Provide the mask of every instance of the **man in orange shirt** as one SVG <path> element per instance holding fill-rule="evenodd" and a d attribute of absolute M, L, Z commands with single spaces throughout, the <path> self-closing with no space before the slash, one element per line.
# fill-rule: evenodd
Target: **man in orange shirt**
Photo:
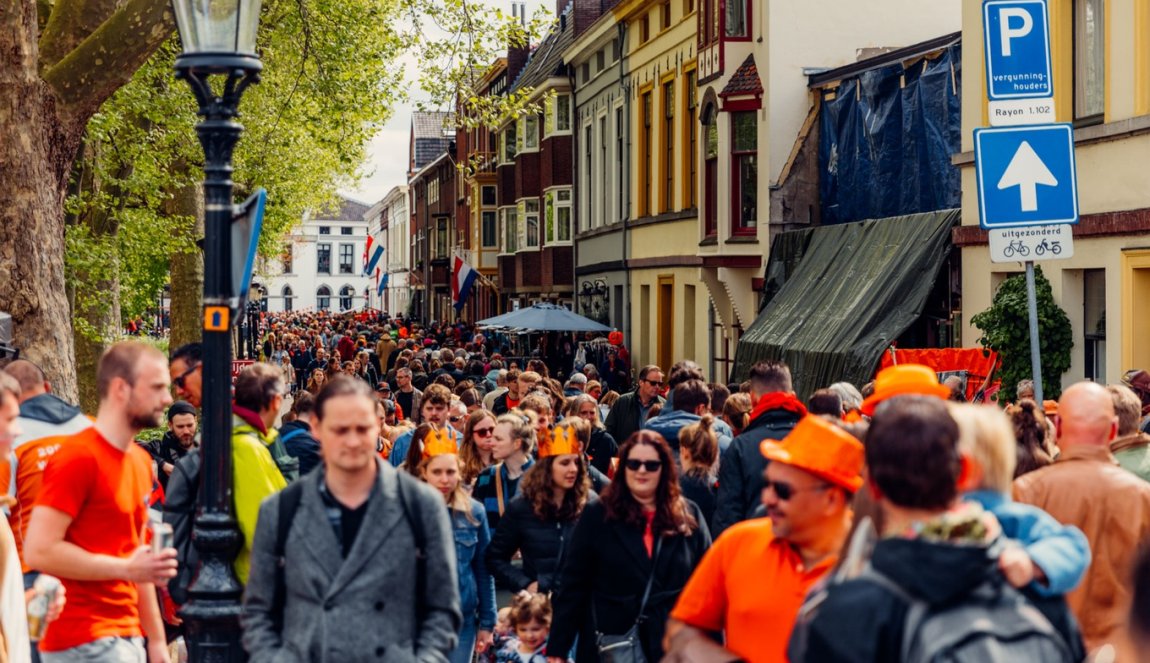
<path fill-rule="evenodd" d="M 166 358 L 153 347 L 137 342 L 121 342 L 110 347 L 100 359 L 96 375 L 100 403 L 95 425 L 64 442 L 45 468 L 42 489 L 32 513 L 23 551 L 29 566 L 62 579 L 69 599 L 60 617 L 48 629 L 39 645 L 44 663 L 81 660 L 102 661 L 144 661 L 143 635 L 148 637 L 147 660 L 164 663 L 170 661 L 153 584 L 164 584 L 176 571 L 176 551 L 170 547 L 155 555 L 144 543 L 148 497 L 153 479 L 149 455 L 132 440 L 142 429 L 159 426 L 172 399 Z"/>
<path fill-rule="evenodd" d="M 706 554 L 680 596 L 667 630 L 668 652 L 681 652 L 708 638 L 707 633 L 725 631 L 727 649 L 749 663 L 785 662 L 788 637 L 808 589 L 834 566 L 850 525 L 850 506 L 853 493 L 862 486 L 863 446 L 856 438 L 819 416 L 805 416 L 782 442 L 765 440 L 760 449 L 768 461 L 762 498 L 769 517 L 744 521 L 726 530 Z"/>

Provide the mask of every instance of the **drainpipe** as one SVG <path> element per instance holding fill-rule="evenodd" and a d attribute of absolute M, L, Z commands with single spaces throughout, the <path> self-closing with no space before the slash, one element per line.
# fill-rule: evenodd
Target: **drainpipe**
<path fill-rule="evenodd" d="M 581 126 L 579 122 L 579 105 L 576 86 L 577 80 L 574 66 L 568 63 L 567 68 L 567 75 L 571 92 L 571 108 L 572 116 L 571 120 L 572 138 L 572 220 L 573 224 L 572 233 L 572 271 L 571 275 L 572 293 L 572 303 L 574 312 L 579 315 L 579 297 L 577 285 L 578 279 L 577 275 L 579 263 L 579 243 L 577 230 L 581 230 L 579 221 L 581 212 L 580 205 L 581 196 L 579 195 L 580 189 L 579 144 L 581 132 Z"/>
<path fill-rule="evenodd" d="M 620 50 L 619 69 L 620 86 L 624 95 L 624 108 L 627 129 L 626 150 L 623 166 L 624 185 L 622 189 L 625 199 L 621 202 L 623 206 L 623 265 L 625 280 L 625 299 L 623 332 L 625 340 L 634 346 L 634 340 L 632 336 L 632 307 L 631 272 L 628 261 L 629 249 L 630 194 L 631 188 L 630 177 L 632 129 L 631 95 L 626 84 L 626 70 L 625 63 L 628 58 L 628 51 L 626 47 L 627 26 L 624 20 L 617 25 L 617 30 Z"/>

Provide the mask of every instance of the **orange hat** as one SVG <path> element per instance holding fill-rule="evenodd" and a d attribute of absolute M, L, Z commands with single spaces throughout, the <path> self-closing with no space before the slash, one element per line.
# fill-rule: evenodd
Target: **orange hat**
<path fill-rule="evenodd" d="M 427 459 L 440 455 L 449 454 L 458 454 L 458 446 L 454 437 L 449 429 L 445 428 L 433 429 L 427 434 L 423 441 L 422 458 Z"/>
<path fill-rule="evenodd" d="M 1043 404 L 1043 411 L 1046 416 L 1058 415 L 1058 401 L 1054 400 L 1044 400 L 1042 406 Z"/>
<path fill-rule="evenodd" d="M 764 440 L 760 446 L 761 453 L 769 460 L 787 464 L 815 475 L 831 483 L 854 492 L 863 486 L 861 474 L 864 462 L 864 448 L 861 442 L 841 428 L 816 415 L 808 415 L 799 421 L 793 429 L 782 441 Z"/>
<path fill-rule="evenodd" d="M 570 426 L 559 425 L 554 430 L 541 436 L 538 448 L 538 458 L 541 459 L 550 456 L 581 453 L 581 444 L 574 428 Z"/>
<path fill-rule="evenodd" d="M 876 375 L 874 394 L 863 401 L 861 408 L 862 413 L 871 416 L 879 403 L 895 396 L 912 395 L 926 395 L 946 399 L 951 395 L 951 390 L 939 383 L 936 373 L 927 366 L 915 364 L 902 364 L 885 368 Z"/>

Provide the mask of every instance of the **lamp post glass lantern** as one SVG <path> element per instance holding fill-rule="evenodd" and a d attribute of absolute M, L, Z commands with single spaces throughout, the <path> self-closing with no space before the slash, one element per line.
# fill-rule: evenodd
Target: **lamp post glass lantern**
<path fill-rule="evenodd" d="M 238 212 L 233 200 L 232 155 L 243 128 L 237 121 L 239 102 L 246 88 L 257 81 L 262 66 L 255 49 L 261 0 L 172 0 L 183 48 L 175 66 L 177 78 L 187 81 L 197 101 L 201 120 L 195 128 L 204 151 L 204 235 L 203 360 L 201 471 L 192 541 L 200 559 L 188 591 L 189 599 L 181 610 L 191 661 L 236 663 L 247 659 L 241 645 L 240 617 L 242 588 L 232 567 L 243 540 L 233 513 L 232 493 L 231 328 L 245 315 L 233 286 L 231 226 Z M 223 85 L 213 89 L 211 77 L 221 78 Z"/>

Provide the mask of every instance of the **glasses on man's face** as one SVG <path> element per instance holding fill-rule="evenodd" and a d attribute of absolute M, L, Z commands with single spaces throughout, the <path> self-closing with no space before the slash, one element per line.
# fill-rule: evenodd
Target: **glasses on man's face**
<path fill-rule="evenodd" d="M 788 483 L 768 480 L 764 482 L 764 490 L 768 489 L 772 489 L 780 501 L 789 501 L 796 493 L 803 492 L 826 490 L 831 486 L 828 484 L 823 484 L 816 486 L 801 488 L 796 488 Z"/>
<path fill-rule="evenodd" d="M 185 388 L 186 380 L 189 376 L 199 368 L 200 364 L 197 363 L 193 365 L 171 381 L 174 388 L 181 389 Z"/>
<path fill-rule="evenodd" d="M 656 472 L 660 470 L 662 466 L 662 461 L 658 460 L 650 460 L 628 459 L 625 462 L 626 468 L 632 471 L 638 471 L 642 468 L 649 472 Z"/>
<path fill-rule="evenodd" d="M 484 428 L 476 428 L 472 431 L 474 436 L 485 437 L 493 435 L 494 427 L 486 427 Z"/>
<path fill-rule="evenodd" d="M 467 418 L 463 415 L 458 416 L 449 416 L 449 422 L 455 424 L 463 421 Z"/>
<path fill-rule="evenodd" d="M 650 385 L 656 387 L 662 387 L 664 383 L 662 382 L 664 381 L 658 381 L 654 380 L 644 379 L 644 381 L 648 383 Z"/>

